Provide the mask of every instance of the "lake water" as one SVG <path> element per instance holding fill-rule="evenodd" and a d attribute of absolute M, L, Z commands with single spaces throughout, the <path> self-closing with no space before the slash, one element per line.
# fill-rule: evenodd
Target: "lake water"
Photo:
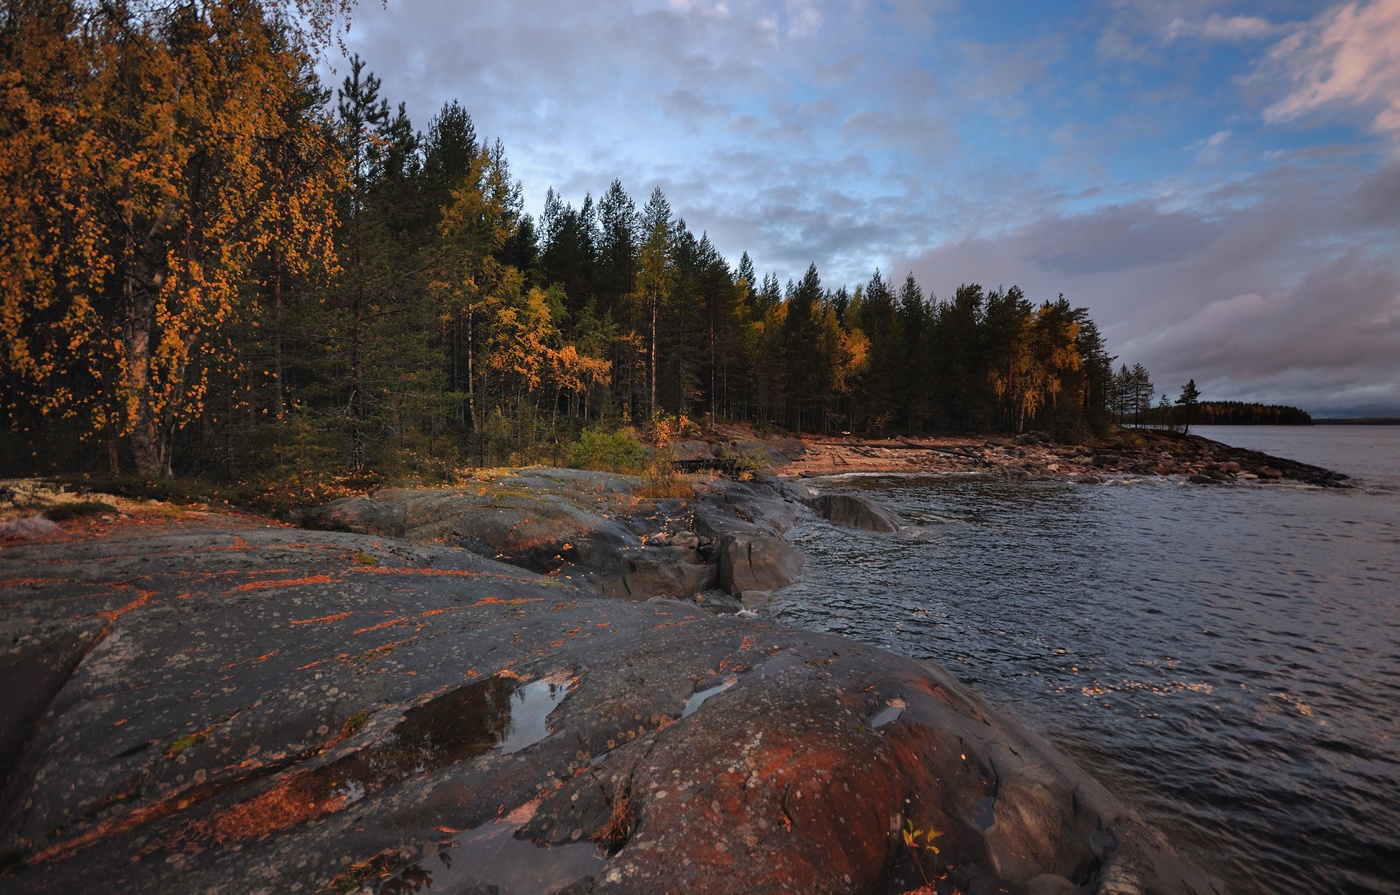
<path fill-rule="evenodd" d="M 1202 487 L 1172 480 L 1124 478 L 1099 485 L 1009 482 L 987 477 L 847 477 L 817 481 L 822 488 L 862 492 L 899 512 L 908 528 L 900 535 L 876 535 L 808 521 L 790 534 L 809 558 L 805 579 L 778 595 L 767 614 L 790 625 L 844 635 L 941 664 L 1059 744 L 1238 895 L 1284 892 L 1400 893 L 1400 427 L 1211 427 L 1200 435 L 1349 473 L 1358 485 L 1346 491 L 1268 483 Z"/>

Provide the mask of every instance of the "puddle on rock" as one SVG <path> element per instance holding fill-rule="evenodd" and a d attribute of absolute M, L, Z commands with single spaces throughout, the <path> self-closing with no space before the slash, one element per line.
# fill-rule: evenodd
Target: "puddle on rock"
<path fill-rule="evenodd" d="M 546 718 L 568 694 L 571 682 L 559 679 L 541 679 L 523 684 L 512 678 L 499 675 L 455 690 L 406 711 L 403 718 L 385 738 L 322 769 L 321 773 L 331 772 L 339 787 L 360 789 L 365 796 L 408 776 L 433 771 L 454 763 L 475 758 L 499 747 L 504 754 L 513 754 L 548 737 Z"/>
<path fill-rule="evenodd" d="M 499 744 L 500 751 L 504 754 L 513 754 L 546 739 L 550 734 L 547 724 L 547 718 L 569 693 L 572 683 L 566 680 L 544 678 L 528 683 L 511 694 L 510 725 L 505 736 Z"/>
<path fill-rule="evenodd" d="M 996 800 L 992 797 L 984 797 L 975 804 L 970 812 L 973 820 L 983 832 L 990 830 L 996 823 Z"/>
<path fill-rule="evenodd" d="M 215 820 L 215 836 L 221 841 L 252 838 L 296 825 L 313 817 L 338 811 L 401 780 L 483 755 L 497 748 L 504 754 L 512 754 L 548 738 L 547 717 L 570 692 L 573 681 L 558 677 L 540 679 L 524 684 L 508 676 L 498 675 L 452 691 L 406 711 L 402 720 L 378 742 L 308 773 L 290 776 L 274 789 L 230 809 Z"/>
<path fill-rule="evenodd" d="M 890 699 L 888 704 L 871 718 L 871 730 L 877 730 L 898 719 L 904 712 L 906 705 L 903 699 Z"/>
<path fill-rule="evenodd" d="M 737 676 L 730 676 L 721 683 L 707 689 L 693 693 L 687 701 L 682 711 L 681 718 L 687 717 L 694 713 L 706 700 L 734 686 L 738 681 Z"/>
<path fill-rule="evenodd" d="M 542 846 L 513 837 L 517 827 L 509 823 L 493 823 L 459 834 L 448 849 L 415 862 L 386 881 L 379 890 L 379 895 L 408 895 L 421 892 L 456 893 L 494 892 L 498 895 L 542 895 L 560 890 L 595 875 L 606 863 L 606 855 L 594 843 L 586 841 L 552 847 Z"/>

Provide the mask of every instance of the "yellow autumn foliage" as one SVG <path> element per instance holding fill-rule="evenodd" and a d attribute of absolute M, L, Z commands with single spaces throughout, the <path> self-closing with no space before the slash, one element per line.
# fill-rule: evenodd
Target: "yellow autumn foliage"
<path fill-rule="evenodd" d="M 207 397 L 211 370 L 231 360 L 224 331 L 258 291 L 254 265 L 274 250 L 287 270 L 333 265 L 331 199 L 340 175 L 325 148 L 331 132 L 306 91 L 312 60 L 289 18 L 256 0 L 225 0 L 203 4 L 117 1 L 95 5 L 53 0 L 24 0 L 7 5 L 0 31 L 0 282 L 0 349 L 13 374 L 5 402 L 80 420 L 85 433 L 107 440 L 114 463 L 121 446 L 144 475 L 169 474 L 171 434 L 197 416 Z M 340 0 L 298 3 L 308 14 L 328 22 L 346 8 Z"/>

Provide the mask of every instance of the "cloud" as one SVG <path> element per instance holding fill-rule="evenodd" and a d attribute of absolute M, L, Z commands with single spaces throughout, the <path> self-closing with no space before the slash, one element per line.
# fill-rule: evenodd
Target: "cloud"
<path fill-rule="evenodd" d="M 732 261 L 747 250 L 761 273 L 797 278 L 814 261 L 828 286 L 863 284 L 876 266 L 899 279 L 911 268 L 924 287 L 946 297 L 962 282 L 1024 286 L 1036 301 L 1060 293 L 1090 309 L 1115 351 L 1174 385 L 1193 377 L 1217 397 L 1297 396 L 1400 394 L 1393 285 L 1400 281 L 1400 166 L 1376 157 L 1373 139 L 1352 139 L 1356 125 L 1400 136 L 1395 109 L 1399 0 L 1362 0 L 1300 22 L 1274 24 L 1268 7 L 1210 0 L 1119 0 L 1067 10 L 1061 3 L 1028 6 L 1011 22 L 954 0 L 541 0 L 390 0 L 391 9 L 362 5 L 348 40 L 422 129 L 445 101 L 460 99 L 484 137 L 502 139 L 530 211 L 538 211 L 548 186 L 576 205 L 617 177 L 639 203 L 659 184 L 676 211 Z M 1261 125 L 1260 109 L 1270 122 L 1341 121 L 1324 133 Z"/>
<path fill-rule="evenodd" d="M 1224 147 L 1232 135 L 1232 130 L 1220 130 L 1206 138 L 1196 141 L 1186 148 L 1195 153 L 1197 158 L 1205 162 L 1214 162 L 1222 159 Z"/>
<path fill-rule="evenodd" d="M 1322 177 L 1306 169 L 1283 166 L 1200 197 L 1186 211 L 1146 200 L 1039 218 L 1005 234 L 965 239 L 909 256 L 895 266 L 896 273 L 910 268 L 925 287 L 947 297 L 960 283 L 979 282 L 989 288 L 1019 284 L 1035 302 L 1063 293 L 1075 305 L 1088 307 L 1121 361 L 1144 363 L 1161 389 L 1172 391 L 1193 377 L 1209 398 L 1291 402 L 1317 413 L 1394 413 L 1400 400 L 1400 217 L 1383 200 L 1400 190 L 1400 164 L 1370 175 L 1340 166 Z M 1361 205 L 1360 196 L 1381 196 L 1374 205 Z"/>
<path fill-rule="evenodd" d="M 1186 37 L 1225 42 L 1235 42 L 1273 37 L 1285 29 L 1257 16 L 1239 16 L 1225 17 L 1218 14 L 1213 14 L 1203 21 L 1193 22 L 1180 17 L 1175 18 L 1167 25 L 1163 38 L 1168 43 Z"/>
<path fill-rule="evenodd" d="M 1290 122 L 1311 114 L 1338 109 L 1360 109 L 1372 116 L 1371 127 L 1400 144 L 1400 0 L 1373 0 L 1365 4 L 1353 3 L 1332 7 L 1274 45 L 1262 62 L 1257 77 L 1266 81 L 1282 80 L 1290 86 L 1285 94 L 1264 108 L 1264 119 L 1271 123 Z"/>
<path fill-rule="evenodd" d="M 788 36 L 794 38 L 803 38 L 816 32 L 822 25 L 825 20 L 821 12 L 811 6 L 804 3 L 793 3 L 790 8 L 789 17 Z"/>

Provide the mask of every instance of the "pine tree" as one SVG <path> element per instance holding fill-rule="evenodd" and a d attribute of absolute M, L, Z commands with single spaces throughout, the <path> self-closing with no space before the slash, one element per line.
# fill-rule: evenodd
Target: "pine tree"
<path fill-rule="evenodd" d="M 1181 408 L 1181 416 L 1184 433 L 1189 433 L 1190 426 L 1194 421 L 1200 398 L 1200 393 L 1192 377 L 1182 388 L 1180 394 L 1174 403 Z"/>
<path fill-rule="evenodd" d="M 599 231 L 597 285 L 597 305 L 606 313 L 616 313 L 634 287 L 639 252 L 638 241 L 639 219 L 635 204 L 618 180 L 614 180 L 600 202 L 598 209 Z"/>
<path fill-rule="evenodd" d="M 672 226 L 670 206 L 659 186 L 652 193 L 642 214 L 642 231 L 646 237 L 641 249 L 636 285 L 634 291 L 636 304 L 643 309 L 649 322 L 649 336 L 647 343 L 649 366 L 649 415 L 654 418 L 658 411 L 658 378 L 659 346 L 658 335 L 660 315 L 671 291 L 670 255 L 672 239 Z"/>

